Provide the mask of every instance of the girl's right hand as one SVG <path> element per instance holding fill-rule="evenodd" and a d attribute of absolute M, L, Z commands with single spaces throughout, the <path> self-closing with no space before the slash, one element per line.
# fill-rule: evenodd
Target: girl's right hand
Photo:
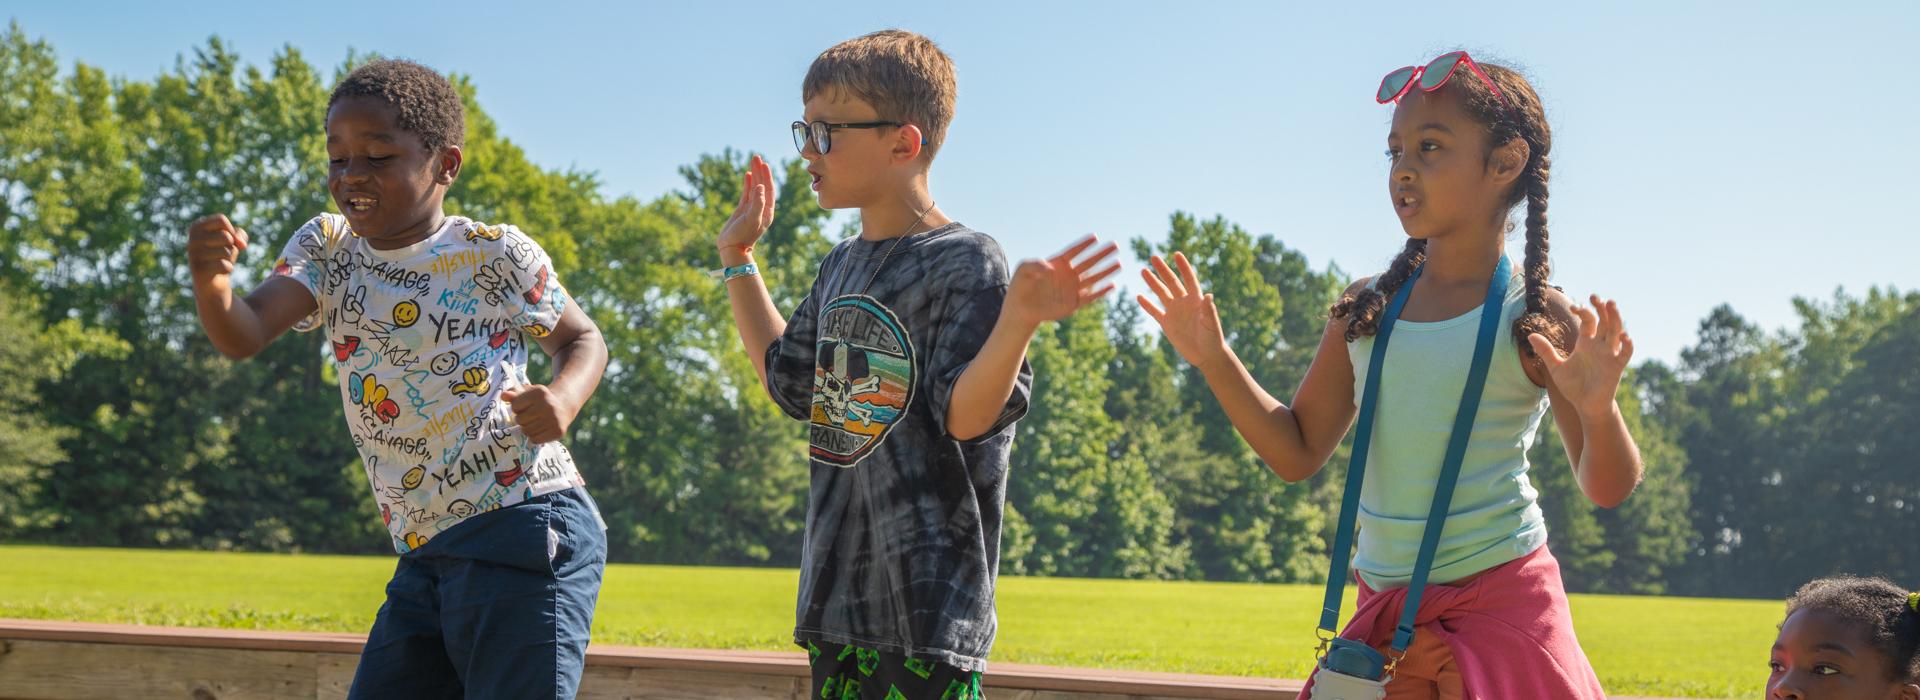
<path fill-rule="evenodd" d="M 749 257 L 750 249 L 766 231 L 773 220 L 776 191 L 770 167 L 764 159 L 755 154 L 751 160 L 745 176 L 740 199 L 735 210 L 721 231 L 716 242 L 724 263 L 728 265 L 743 264 Z"/>
<path fill-rule="evenodd" d="M 1174 263 L 1179 267 L 1178 275 L 1158 254 L 1151 258 L 1151 268 L 1141 272 L 1149 288 L 1158 298 L 1158 307 L 1144 295 L 1138 295 L 1137 300 L 1147 314 L 1155 320 L 1178 353 L 1189 363 L 1205 372 L 1232 354 L 1226 343 L 1212 294 L 1202 294 L 1199 280 L 1192 266 L 1182 253 L 1174 253 Z"/>

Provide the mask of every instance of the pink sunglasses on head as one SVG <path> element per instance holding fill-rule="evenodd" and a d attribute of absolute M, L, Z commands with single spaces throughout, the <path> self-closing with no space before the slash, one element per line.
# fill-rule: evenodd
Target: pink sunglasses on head
<path fill-rule="evenodd" d="M 1423 92 L 1432 92 L 1445 85 L 1461 65 L 1465 65 L 1511 110 L 1512 105 L 1496 85 L 1471 58 L 1465 51 L 1455 51 L 1437 57 L 1423 67 L 1407 66 L 1390 72 L 1383 79 L 1375 97 L 1380 104 L 1396 103 L 1411 90 L 1417 82 Z"/>

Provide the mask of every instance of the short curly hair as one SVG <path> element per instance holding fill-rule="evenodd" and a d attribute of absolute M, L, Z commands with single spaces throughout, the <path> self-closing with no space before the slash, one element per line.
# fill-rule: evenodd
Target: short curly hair
<path fill-rule="evenodd" d="M 1882 578 L 1863 578 L 1845 575 L 1815 580 L 1801 587 L 1787 602 L 1787 618 L 1802 610 L 1817 610 L 1859 627 L 1876 650 L 1887 657 L 1892 681 L 1909 683 L 1920 681 L 1920 608 L 1913 594 Z"/>
<path fill-rule="evenodd" d="M 446 77 L 426 66 L 407 60 L 378 59 L 359 66 L 342 79 L 334 89 L 328 104 L 329 110 L 341 100 L 354 97 L 375 97 L 385 102 L 394 109 L 399 127 L 420 136 L 429 152 L 436 152 L 448 146 L 461 146 L 464 142 L 464 108 L 460 96 Z"/>

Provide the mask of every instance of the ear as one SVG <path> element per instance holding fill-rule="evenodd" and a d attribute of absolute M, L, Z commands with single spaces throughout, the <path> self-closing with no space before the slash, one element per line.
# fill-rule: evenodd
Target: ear
<path fill-rule="evenodd" d="M 908 124 L 897 128 L 892 150 L 892 154 L 897 162 L 908 162 L 918 159 L 925 147 L 925 133 L 916 125 Z"/>
<path fill-rule="evenodd" d="M 463 154 L 460 146 L 447 146 L 443 149 L 436 164 L 435 183 L 450 186 L 457 177 L 463 163 Z"/>
<path fill-rule="evenodd" d="M 1913 684 L 1909 683 L 1901 686 L 1898 696 L 1901 700 L 1920 700 L 1920 684 Z"/>
<path fill-rule="evenodd" d="M 1530 158 L 1530 147 L 1525 139 L 1516 137 L 1505 144 L 1494 149 L 1489 158 L 1489 169 L 1497 184 L 1504 186 L 1515 182 L 1523 172 Z"/>

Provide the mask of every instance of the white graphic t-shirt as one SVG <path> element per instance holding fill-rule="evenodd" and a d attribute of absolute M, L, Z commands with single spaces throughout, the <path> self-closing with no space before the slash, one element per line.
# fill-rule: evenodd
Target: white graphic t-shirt
<path fill-rule="evenodd" d="M 405 249 L 379 251 L 353 233 L 343 216 L 323 213 L 302 226 L 284 248 L 271 273 L 302 283 L 314 296 L 318 309 L 294 328 L 307 332 L 324 323 L 340 385 L 347 423 L 397 551 L 407 553 L 470 516 L 583 483 L 569 452 L 560 443 L 530 444 L 499 395 L 503 389 L 530 384 L 526 372 L 528 336 L 543 337 L 556 325 L 569 301 L 544 250 L 516 228 L 451 217 L 430 237 Z"/>

